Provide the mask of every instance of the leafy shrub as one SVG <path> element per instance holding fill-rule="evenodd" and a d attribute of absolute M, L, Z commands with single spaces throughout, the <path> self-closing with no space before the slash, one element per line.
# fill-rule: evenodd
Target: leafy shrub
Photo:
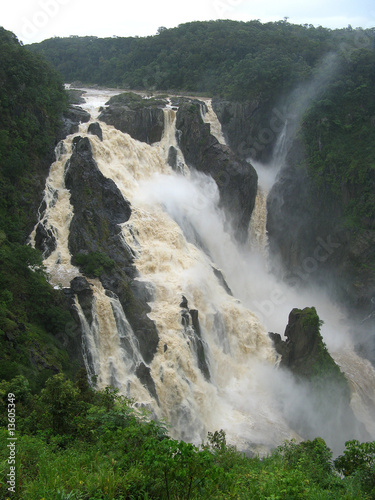
<path fill-rule="evenodd" d="M 109 270 L 113 268 L 116 263 L 105 254 L 101 252 L 91 252 L 87 254 L 80 253 L 75 256 L 75 263 L 79 266 L 83 268 L 85 274 L 89 276 L 98 277 L 101 275 L 104 270 Z"/>
<path fill-rule="evenodd" d="M 347 476 L 356 476 L 360 481 L 364 490 L 368 493 L 375 494 L 375 442 L 367 442 L 361 443 L 356 440 L 352 440 L 345 443 L 346 447 L 344 454 L 335 459 L 334 463 L 337 470 Z"/>

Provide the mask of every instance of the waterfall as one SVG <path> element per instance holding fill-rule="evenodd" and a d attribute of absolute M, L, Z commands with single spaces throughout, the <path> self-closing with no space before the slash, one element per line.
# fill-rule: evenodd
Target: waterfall
<path fill-rule="evenodd" d="M 123 395 L 130 397 L 136 394 L 139 399 L 146 402 L 151 398 L 138 379 L 135 374 L 136 366 L 142 361 L 137 340 L 126 317 L 118 297 L 105 291 L 99 280 L 90 280 L 94 297 L 91 314 L 92 320 L 90 325 L 76 296 L 75 301 L 75 306 L 80 319 L 83 333 L 83 352 L 86 368 L 89 375 L 98 377 L 97 388 L 102 389 L 109 385 L 120 389 Z"/>
<path fill-rule="evenodd" d="M 176 135 L 176 107 L 172 107 L 170 103 L 163 109 L 164 115 L 164 131 L 159 146 L 164 152 L 164 157 L 167 163 L 176 171 L 183 175 L 189 175 L 189 170 L 184 161 L 183 155 L 178 145 Z"/>
<path fill-rule="evenodd" d="M 267 200 L 268 194 L 274 183 L 278 174 L 284 165 L 288 149 L 288 120 L 286 119 L 282 129 L 277 139 L 274 147 L 271 161 L 265 165 L 250 158 L 247 161 L 253 165 L 257 172 L 258 176 L 258 188 L 255 203 L 248 230 L 248 241 L 250 250 L 255 250 L 261 253 L 267 262 L 268 256 L 267 250 L 268 244 L 268 239 L 266 226 L 267 222 Z"/>
<path fill-rule="evenodd" d="M 223 427 L 224 422 L 216 423 L 226 405 L 222 394 L 230 392 L 227 386 L 228 381 L 245 376 L 251 379 L 252 366 L 256 360 L 274 364 L 276 358 L 267 334 L 255 316 L 225 291 L 214 272 L 212 261 L 207 254 L 186 239 L 184 229 L 193 227 L 205 246 L 209 244 L 210 224 L 215 224 L 214 230 L 222 245 L 229 244 L 235 252 L 235 245 L 224 231 L 223 221 L 217 213 L 218 190 L 212 180 L 202 175 L 198 176 L 201 188 L 208 185 L 208 192 L 197 188 L 194 173 L 188 177 L 180 176 L 160 160 L 164 150 L 161 146 L 149 146 L 135 141 L 111 127 L 102 124 L 104 141 L 91 138 L 97 162 L 104 175 L 115 179 L 117 184 L 132 204 L 132 217 L 123 227 L 124 236 L 137 255 L 136 266 L 140 274 L 140 279 L 152 284 L 155 291 L 154 301 L 150 303 L 151 312 L 148 316 L 155 321 L 160 337 L 159 348 L 150 367 L 159 398 L 163 405 L 164 414 L 171 423 L 174 435 L 199 442 L 210 428 Z M 180 301 L 182 296 L 186 296 L 190 308 L 198 310 L 202 337 L 207 348 L 211 379 L 209 384 L 199 369 L 195 353 L 181 323 Z M 108 150 L 113 156 L 121 155 L 121 170 L 116 161 L 108 161 Z M 248 440 L 254 442 L 264 439 L 269 443 L 268 436 L 257 436 L 255 431 Z M 232 407 L 232 418 L 240 418 L 241 412 Z M 203 211 L 212 211 L 212 218 L 202 217 Z M 219 249 L 220 245 L 212 244 L 210 250 L 211 254 Z M 137 157 L 137 169 L 133 170 L 133 152 Z M 211 189 L 212 204 L 206 197 Z M 232 438 L 236 439 L 233 430 L 227 429 Z M 270 404 L 273 400 L 269 392 Z"/>
<path fill-rule="evenodd" d="M 271 164 L 275 170 L 280 170 L 284 164 L 288 150 L 288 146 L 289 142 L 288 142 L 291 138 L 289 134 L 289 130 L 290 126 L 288 119 L 286 119 L 284 123 L 283 127 L 277 139 L 273 150 Z"/>
<path fill-rule="evenodd" d="M 71 154 L 72 140 L 74 136 L 70 136 L 65 141 L 61 141 L 56 147 L 55 151 L 56 161 L 51 165 L 44 192 L 44 196 L 41 206 L 46 207 L 42 210 L 39 210 L 39 220 L 30 236 L 30 243 L 34 247 L 38 224 L 42 224 L 47 232 L 52 236 L 56 243 L 55 250 L 43 261 L 51 283 L 56 286 L 60 286 L 69 287 L 71 280 L 80 274 L 78 269 L 71 264 L 71 256 L 68 247 L 68 240 L 70 223 L 73 217 L 73 211 L 70 201 L 70 192 L 65 188 L 64 171 L 65 165 Z"/>
<path fill-rule="evenodd" d="M 176 140 L 175 110 L 167 105 L 164 112 L 165 129 L 161 141 L 149 146 L 102 122 L 103 142 L 96 136 L 86 134 L 89 123 L 80 125 L 79 135 L 89 138 L 96 163 L 104 176 L 113 180 L 132 208 L 131 218 L 121 226 L 122 238 L 132 250 L 139 281 L 148 283 L 154 291 L 148 315 L 155 323 L 159 336 L 157 351 L 148 366 L 157 397 L 153 398 L 137 376 L 137 367 L 143 362 L 138 343 L 118 298 L 104 289 L 99 280 L 89 280 L 94 295 L 90 322 L 86 316 L 76 296 L 75 305 L 82 325 L 84 356 L 88 372 L 97 376 L 99 388 L 111 383 L 124 394 L 147 406 L 158 417 L 166 417 L 170 423 L 172 437 L 200 443 L 209 431 L 224 429 L 230 442 L 245 450 L 250 448 L 262 452 L 280 444 L 286 439 L 300 438 L 288 425 L 281 398 L 287 388 L 294 387 L 290 377 L 277 370 L 278 357 L 268 336 L 268 330 L 283 333 L 291 308 L 315 304 L 319 314 L 326 323 L 324 337 L 331 353 L 342 353 L 343 342 L 336 334 L 341 316 L 322 295 L 313 296 L 281 285 L 268 270 L 266 254 L 265 205 L 268 182 L 265 175 L 259 174 L 261 188 L 249 231 L 254 245 L 249 248 L 240 248 L 226 230 L 217 187 L 212 178 L 187 168 Z M 64 181 L 64 166 L 70 155 L 73 135 L 66 139 L 47 179 L 44 210 L 40 221 L 56 235 L 56 248 L 45 261 L 53 283 L 69 286 L 70 280 L 80 272 L 71 265 L 68 245 L 69 223 L 73 215 Z M 353 404 L 359 408 L 358 414 L 369 430 L 371 407 L 365 401 L 369 392 L 358 385 L 353 389 Z M 87 91 L 85 108 L 90 110 L 93 122 L 109 93 Z M 193 310 L 195 319 L 199 324 L 199 340 L 205 356 L 206 372 L 202 369 L 198 353 L 196 330 L 192 329 Z M 348 339 L 345 345 L 348 355 L 340 361 L 344 371 L 350 370 L 348 360 L 354 351 Z M 211 125 L 218 120 L 209 111 L 205 116 Z M 367 369 L 361 375 L 371 382 L 372 373 Z M 177 160 L 170 165 L 171 147 Z"/>
<path fill-rule="evenodd" d="M 201 114 L 204 122 L 210 124 L 210 131 L 213 136 L 217 139 L 220 144 L 226 145 L 226 141 L 222 131 L 221 123 L 218 119 L 216 114 L 213 109 L 212 104 L 212 99 L 202 99 L 205 105 L 201 106 Z"/>
<path fill-rule="evenodd" d="M 263 254 L 263 258 L 267 260 L 267 253 L 268 239 L 266 226 L 267 218 L 267 198 L 268 192 L 264 190 L 260 185 L 258 189 L 253 212 L 250 221 L 248 239 L 251 249 L 257 250 Z"/>

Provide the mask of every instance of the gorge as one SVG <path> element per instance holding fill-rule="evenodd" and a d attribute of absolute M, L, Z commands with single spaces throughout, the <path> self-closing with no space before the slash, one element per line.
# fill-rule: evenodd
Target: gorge
<path fill-rule="evenodd" d="M 267 232 L 267 192 L 271 190 L 268 206 L 273 222 L 280 209 L 275 207 L 276 193 L 283 174 L 285 154 L 276 148 L 266 165 L 245 159 L 226 145 L 221 126 L 213 110 L 221 107 L 210 99 L 171 96 L 150 97 L 140 94 L 82 88 L 84 103 L 77 119 L 80 127 L 57 145 L 37 223 L 30 240 L 42 253 L 52 285 L 63 288 L 69 300 L 82 343 L 82 355 L 89 377 L 96 377 L 98 389 L 112 385 L 150 411 L 154 418 L 166 418 L 170 424 L 172 437 L 200 443 L 208 432 L 223 429 L 229 441 L 241 450 L 264 453 L 294 436 L 297 440 L 322 436 L 335 453 L 341 452 L 346 439 L 374 440 L 375 372 L 371 363 L 356 352 L 356 341 L 344 310 L 331 299 L 328 290 L 304 279 L 304 275 L 315 275 L 327 260 L 333 260 L 341 244 L 329 234 L 316 241 L 313 253 L 306 256 L 298 280 L 282 279 L 281 266 L 272 247 L 269 253 Z M 315 397 L 308 382 L 280 365 L 280 354 L 267 332 L 283 334 L 291 310 L 315 307 L 322 322 L 321 333 L 329 352 L 345 376 L 350 388 L 350 396 L 334 382 L 326 382 Z M 278 169 L 282 174 L 273 185 Z M 279 127 L 280 138 L 285 128 Z"/>

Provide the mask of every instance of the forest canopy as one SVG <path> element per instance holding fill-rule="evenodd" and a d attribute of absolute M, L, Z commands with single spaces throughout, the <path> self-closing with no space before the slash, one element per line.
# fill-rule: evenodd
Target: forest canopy
<path fill-rule="evenodd" d="M 0 27 L 0 361 L 0 379 L 8 379 L 17 375 L 29 377 L 32 390 L 39 389 L 50 375 L 69 366 L 68 356 L 55 337 L 65 329 L 70 317 L 59 291 L 55 290 L 47 283 L 40 253 L 25 244 L 27 237 L 36 221 L 38 204 L 44 187 L 46 174 L 50 165 L 57 131 L 61 122 L 61 114 L 67 102 L 60 75 L 41 57 L 26 50 L 12 33 Z"/>
<path fill-rule="evenodd" d="M 67 82 L 78 81 L 108 86 L 146 90 L 172 90 L 206 93 L 239 100 L 289 92 L 294 85 L 308 79 L 319 62 L 329 52 L 341 53 L 347 61 L 354 49 L 373 49 L 374 29 L 355 29 L 349 28 L 334 30 L 308 25 L 294 25 L 284 21 L 263 24 L 258 21 L 241 22 L 225 20 L 187 23 L 172 29 L 160 29 L 157 35 L 141 38 L 106 38 L 88 37 L 53 38 L 38 44 L 29 45 L 30 50 L 43 54 L 60 72 Z"/>

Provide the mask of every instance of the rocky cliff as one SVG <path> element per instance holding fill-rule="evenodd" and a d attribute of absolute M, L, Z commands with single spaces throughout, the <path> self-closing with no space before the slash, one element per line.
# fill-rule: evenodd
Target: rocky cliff
<path fill-rule="evenodd" d="M 294 133 L 288 134 L 285 154 L 285 162 L 267 199 L 267 228 L 270 253 L 273 261 L 283 264 L 281 272 L 278 264 L 274 269 L 289 285 L 306 287 L 312 284 L 324 287 L 334 299 L 348 310 L 348 319 L 357 323 L 355 330 L 361 350 L 375 363 L 375 341 L 373 333 L 375 329 L 375 238 L 373 209 L 367 207 L 358 223 L 353 224 L 347 216 L 354 204 L 373 196 L 374 176 L 363 174 L 362 179 L 351 174 L 341 178 L 336 158 L 330 161 L 328 156 L 325 162 L 326 172 L 317 172 L 314 162 L 318 156 L 322 168 L 322 151 L 329 150 L 329 131 L 337 134 L 337 123 L 330 123 L 329 118 L 319 115 L 313 120 L 303 122 L 301 112 L 285 111 L 283 106 L 293 109 L 293 102 L 286 98 L 284 105 L 274 106 L 260 101 L 236 103 L 214 98 L 213 107 L 218 116 L 228 143 L 239 155 L 266 164 L 272 159 L 277 162 L 280 158 L 273 158 L 277 139 L 286 121 Z M 359 160 L 351 157 L 342 157 L 341 162 L 345 169 L 350 162 L 354 165 Z M 345 119 L 352 124 L 353 116 L 348 114 Z M 365 120 L 371 121 L 367 113 L 363 111 Z M 323 174 L 330 182 L 321 181 Z M 307 130 L 307 124 L 315 129 Z"/>
<path fill-rule="evenodd" d="M 282 356 L 279 365 L 280 369 L 293 373 L 297 381 L 294 397 L 301 398 L 301 413 L 290 414 L 289 419 L 294 428 L 303 435 L 309 438 L 314 436 L 313 426 L 318 422 L 321 434 L 324 438 L 328 438 L 327 429 L 334 421 L 346 436 L 351 436 L 351 439 L 368 440 L 369 436 L 363 425 L 356 418 L 350 405 L 350 390 L 348 382 L 344 375 L 327 350 L 320 332 L 321 323 L 314 307 L 302 309 L 293 309 L 290 314 L 284 334 L 284 341 L 279 334 L 269 333 L 277 352 Z M 311 414 L 301 418 L 301 414 L 310 408 Z"/>
<path fill-rule="evenodd" d="M 74 142 L 74 151 L 66 167 L 66 187 L 71 191 L 71 203 L 74 209 L 74 215 L 70 225 L 69 248 L 73 258 L 73 262 L 81 266 L 82 270 L 92 277 L 99 277 L 105 289 L 115 294 L 119 299 L 131 326 L 139 342 L 141 354 L 147 363 L 151 361 L 156 350 L 158 342 L 158 336 L 154 323 L 146 316 L 150 309 L 147 303 L 150 297 L 147 285 L 133 281 L 137 274 L 133 263 L 133 254 L 122 237 L 119 224 L 126 222 L 131 214 L 130 204 L 124 198 L 113 181 L 104 177 L 98 168 L 92 156 L 91 146 L 88 138 L 81 138 L 77 136 Z"/>
<path fill-rule="evenodd" d="M 283 278 L 293 286 L 319 285 L 328 291 L 332 297 L 347 309 L 349 318 L 357 322 L 356 333 L 366 355 L 375 362 L 375 341 L 372 333 L 375 328 L 374 306 L 375 286 L 374 264 L 375 260 L 375 231 L 370 228 L 352 228 L 347 225 L 345 217 L 345 208 L 350 201 L 350 197 L 345 202 L 345 190 L 343 185 L 340 193 L 332 193 L 328 186 L 318 187 L 312 177 L 304 144 L 298 136 L 292 143 L 286 158 L 286 162 L 269 194 L 267 202 L 267 228 L 271 255 L 280 259 L 284 269 Z"/>
<path fill-rule="evenodd" d="M 248 163 L 242 160 L 227 146 L 220 144 L 216 138 L 210 133 L 210 125 L 203 122 L 201 115 L 199 102 L 189 102 L 181 105 L 178 110 L 176 118 L 176 125 L 178 137 L 178 142 L 187 164 L 199 171 L 212 176 L 218 186 L 221 204 L 232 224 L 237 240 L 243 243 L 247 238 L 247 231 L 252 212 L 254 207 L 257 189 L 257 175 L 255 169 Z"/>
<path fill-rule="evenodd" d="M 284 126 L 285 120 L 284 114 L 276 107 L 272 106 L 270 102 L 263 102 L 259 99 L 253 101 L 235 102 L 216 98 L 212 100 L 213 108 L 222 126 L 222 129 L 228 145 L 235 152 L 243 159 L 250 159 L 260 162 L 265 163 L 269 162 L 272 157 L 273 148 L 279 134 Z"/>
<path fill-rule="evenodd" d="M 108 106 L 100 113 L 99 119 L 125 133 L 127 133 L 135 139 L 151 144 L 160 141 L 164 128 L 164 115 L 163 108 L 168 102 L 164 99 L 146 99 L 137 94 L 129 92 L 112 97 L 108 102 Z"/>

